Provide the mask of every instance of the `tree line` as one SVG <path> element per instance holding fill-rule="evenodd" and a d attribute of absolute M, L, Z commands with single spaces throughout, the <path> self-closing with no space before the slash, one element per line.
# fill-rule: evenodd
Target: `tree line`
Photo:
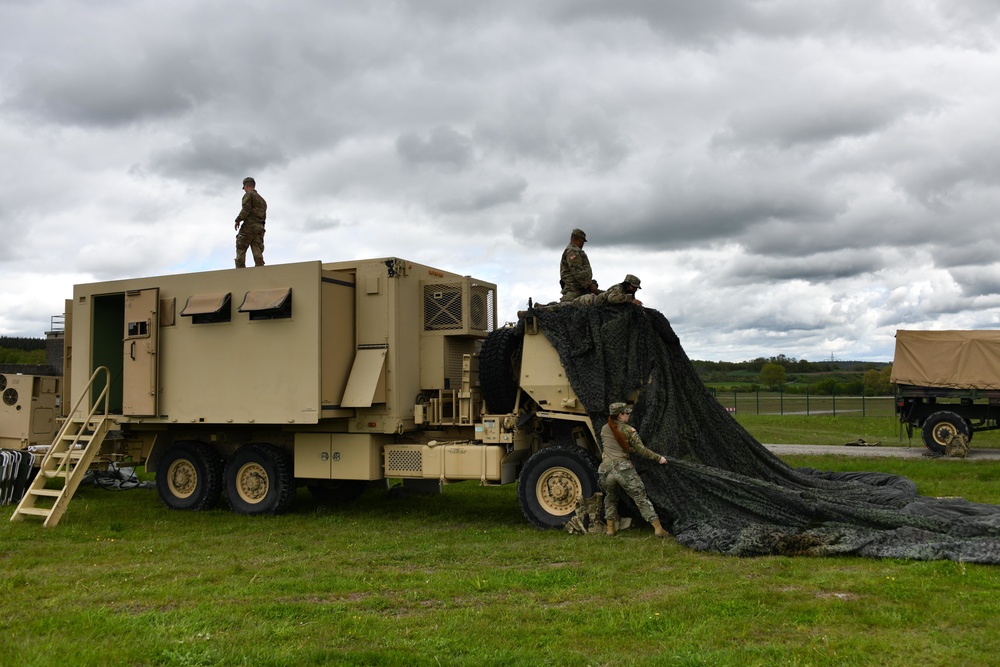
<path fill-rule="evenodd" d="M 0 364 L 29 364 L 33 365 L 44 364 L 46 360 L 46 343 L 44 339 L 22 337 L 0 336 Z"/>
<path fill-rule="evenodd" d="M 778 355 L 766 358 L 762 357 L 742 362 L 722 362 L 696 361 L 692 362 L 704 383 L 716 385 L 715 390 L 752 392 L 757 390 L 780 391 L 791 394 L 882 395 L 893 395 L 891 380 L 892 365 L 887 362 L 847 361 L 832 360 L 820 362 L 812 362 Z"/>

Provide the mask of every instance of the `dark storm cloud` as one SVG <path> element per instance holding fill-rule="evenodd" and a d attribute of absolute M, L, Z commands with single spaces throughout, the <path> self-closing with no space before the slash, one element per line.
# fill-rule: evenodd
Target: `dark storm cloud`
<path fill-rule="evenodd" d="M 471 164 L 474 158 L 474 150 L 470 138 L 449 127 L 437 127 L 430 131 L 426 137 L 413 133 L 407 133 L 398 137 L 396 141 L 397 154 L 406 163 L 412 165 L 431 165 L 442 166 L 454 169 L 462 169 Z"/>
<path fill-rule="evenodd" d="M 877 250 L 857 251 L 842 251 L 794 257 L 781 257 L 748 254 L 742 255 L 719 270 L 715 275 L 725 283 L 740 284 L 749 281 L 760 283 L 774 283 L 792 280 L 799 280 L 815 283 L 854 277 L 875 272 L 884 266 L 884 258 Z"/>
<path fill-rule="evenodd" d="M 979 297 L 992 297 L 994 301 L 1000 301 L 1000 265 L 995 264 L 982 266 L 950 269 L 949 272 L 959 287 L 963 296 L 972 298 Z"/>
<path fill-rule="evenodd" d="M 548 110 L 548 104 L 556 105 L 555 100 L 543 105 L 541 98 L 521 106 L 509 106 L 495 118 L 477 123 L 475 137 L 487 146 L 518 161 L 523 159 L 598 171 L 605 171 L 620 165 L 630 154 L 632 147 L 625 130 L 611 118 L 596 109 L 568 109 L 555 115 Z"/>
<path fill-rule="evenodd" d="M 900 39 L 933 42 L 944 40 L 987 48 L 990 39 L 988 28 L 997 25 L 1000 12 L 991 0 L 974 0 L 958 3 L 938 2 L 922 3 L 918 11 L 901 11 L 899 3 L 888 0 L 816 0 L 806 3 L 795 0 L 706 0 L 696 3 L 685 0 L 620 0 L 611 4 L 600 0 L 561 0 L 552 4 L 552 16 L 568 20 L 597 20 L 642 21 L 671 40 L 715 48 L 737 37 L 799 38 L 822 34 L 826 36 L 835 35 L 852 40 L 859 39 L 892 42 Z"/>
<path fill-rule="evenodd" d="M 586 229 L 604 229 L 610 238 L 603 242 L 612 245 L 629 245 L 662 250 L 738 242 L 753 248 L 759 240 L 758 236 L 785 223 L 795 227 L 828 219 L 836 213 L 835 204 L 827 201 L 823 193 L 791 181 L 779 182 L 769 178 L 758 178 L 752 174 L 733 175 L 727 167 L 720 167 L 717 172 L 708 167 L 688 173 L 683 179 L 666 178 L 661 185 L 659 175 L 651 175 L 651 182 L 640 188 L 581 193 L 562 202 L 553 216 L 558 228 L 580 226 Z M 563 234 L 549 234 L 543 238 L 551 245 L 558 245 Z"/>
<path fill-rule="evenodd" d="M 519 202 L 529 183 L 522 177 L 516 175 L 508 178 L 501 179 L 496 182 L 468 190 L 462 197 L 449 198 L 443 201 L 438 206 L 439 210 L 450 213 L 464 212 L 464 213 L 481 211 L 505 204 Z"/>
<path fill-rule="evenodd" d="M 950 246 L 943 243 L 934 243 L 932 257 L 935 266 L 943 268 L 955 268 L 985 266 L 1000 260 L 1000 244 L 992 238 L 965 239 L 965 242 Z"/>
<path fill-rule="evenodd" d="M 885 87 L 894 83 L 876 81 L 860 85 L 853 83 L 837 85 L 835 91 L 830 89 L 808 90 L 815 82 L 804 82 L 793 91 L 776 99 L 762 100 L 759 104 L 738 109 L 731 115 L 726 128 L 714 137 L 713 146 L 730 148 L 758 144 L 771 144 L 783 149 L 805 144 L 819 144 L 844 139 L 864 137 L 880 131 L 912 113 L 926 113 L 937 108 L 941 104 L 933 96 L 913 91 L 887 91 Z"/>
<path fill-rule="evenodd" d="M 289 159 L 278 145 L 251 137 L 237 141 L 227 138 L 209 135 L 197 135 L 181 146 L 161 151 L 150 159 L 150 170 L 171 178 L 201 178 L 207 176 L 224 176 L 241 179 L 248 174 L 262 172 L 265 168 L 285 165 Z"/>

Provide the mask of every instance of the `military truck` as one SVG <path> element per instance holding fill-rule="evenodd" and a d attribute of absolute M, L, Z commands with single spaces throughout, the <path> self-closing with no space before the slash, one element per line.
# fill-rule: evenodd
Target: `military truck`
<path fill-rule="evenodd" d="M 67 489 L 77 470 L 99 459 L 141 463 L 154 473 L 160 499 L 171 510 L 202 510 L 214 506 L 223 495 L 233 511 L 247 515 L 288 511 L 300 485 L 327 502 L 355 499 L 374 481 L 389 479 L 435 491 L 452 482 L 470 480 L 486 486 L 518 483 L 518 499 L 526 517 L 538 527 L 559 527 L 569 519 L 578 498 L 596 491 L 596 435 L 586 411 L 572 390 L 554 349 L 536 326 L 498 326 L 495 284 L 392 257 L 327 263 L 318 261 L 79 284 L 66 306 L 66 422 L 43 463 L 37 489 L 27 495 L 11 520 L 37 514 L 54 526 L 69 500 L 46 485 L 46 479 L 61 476 Z"/>
<path fill-rule="evenodd" d="M 982 330 L 918 331 L 898 330 L 891 380 L 896 386 L 896 413 L 911 438 L 915 429 L 920 429 L 924 445 L 934 454 L 944 454 L 947 446 L 956 435 L 964 435 L 970 442 L 975 432 L 997 429 L 1000 416 L 1000 331 Z"/>

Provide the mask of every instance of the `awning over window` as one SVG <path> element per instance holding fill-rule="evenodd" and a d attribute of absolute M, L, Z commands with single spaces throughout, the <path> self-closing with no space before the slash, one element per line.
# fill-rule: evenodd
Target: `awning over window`
<path fill-rule="evenodd" d="M 198 295 L 193 295 L 188 298 L 186 303 L 180 314 L 181 316 L 214 315 L 222 314 L 230 308 L 231 297 L 231 293 L 221 293 Z"/>
<path fill-rule="evenodd" d="M 291 288 L 273 288 L 275 289 L 252 290 L 246 293 L 243 302 L 238 309 L 239 312 L 252 312 L 259 311 L 274 310 L 282 308 L 291 297 Z"/>

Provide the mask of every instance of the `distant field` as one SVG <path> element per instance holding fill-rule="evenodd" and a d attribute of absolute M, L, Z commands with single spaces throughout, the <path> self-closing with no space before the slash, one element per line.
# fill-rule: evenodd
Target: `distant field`
<path fill-rule="evenodd" d="M 880 396 L 874 397 L 792 394 L 772 392 L 717 392 L 716 396 L 720 403 L 738 414 L 822 415 L 867 416 L 894 416 L 894 396 Z"/>

